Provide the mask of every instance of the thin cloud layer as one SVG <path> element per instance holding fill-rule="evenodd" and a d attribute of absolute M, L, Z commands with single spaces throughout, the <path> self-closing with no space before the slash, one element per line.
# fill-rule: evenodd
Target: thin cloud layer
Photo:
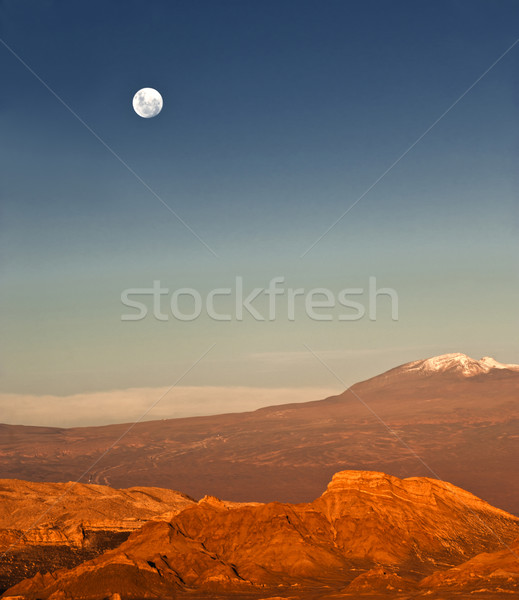
<path fill-rule="evenodd" d="M 144 413 L 168 391 L 168 386 L 155 388 L 134 388 L 123 390 L 78 394 L 66 396 L 17 394 L 0 393 L 1 422 L 11 424 L 64 427 L 99 425 L 112 423 L 133 422 L 140 419 Z M 200 386 L 186 386 L 172 388 L 146 416 L 144 420 L 187 417 L 254 410 L 265 406 L 317 400 L 343 392 L 339 387 L 331 388 L 267 388 Z"/>

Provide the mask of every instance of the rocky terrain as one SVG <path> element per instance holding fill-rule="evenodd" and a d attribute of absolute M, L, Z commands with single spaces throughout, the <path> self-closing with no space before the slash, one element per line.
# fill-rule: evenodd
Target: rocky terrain
<path fill-rule="evenodd" d="M 0 591 L 5 589 L 19 580 L 50 568 L 69 567 L 76 565 L 122 543 L 134 531 L 150 520 L 158 519 L 167 520 L 188 506 L 195 504 L 194 500 L 181 493 L 158 488 L 136 488 L 117 490 L 104 486 L 67 483 L 39 483 L 0 479 Z"/>
<path fill-rule="evenodd" d="M 247 500 L 297 502 L 314 500 L 336 471 L 347 469 L 382 470 L 396 476 L 433 476 L 409 449 L 417 453 L 436 475 L 474 493 L 500 508 L 519 514 L 519 366 L 501 364 L 489 358 L 475 360 L 462 354 L 451 354 L 406 364 L 354 386 L 340 395 L 319 401 L 264 408 L 253 412 L 140 423 L 97 463 L 85 480 L 118 487 L 144 485 L 180 489 L 197 498 L 209 494 L 237 501 Z M 97 460 L 129 426 L 121 425 L 65 429 L 0 425 L 0 472 L 3 476 L 42 481 L 75 480 Z M 394 431 L 389 431 L 370 409 L 383 419 Z"/>
<path fill-rule="evenodd" d="M 166 521 L 152 520 L 134 532 L 120 545 L 71 569 L 63 569 L 24 580 L 4 593 L 3 598 L 57 600 L 118 598 L 117 593 L 122 599 L 225 598 L 285 599 L 336 598 L 444 598 L 465 597 L 494 599 L 519 594 L 519 561 L 518 557 L 519 519 L 448 483 L 428 478 L 399 479 L 380 472 L 347 471 L 335 474 L 324 493 L 312 502 L 294 505 L 281 503 L 233 505 L 209 496 L 189 505 Z"/>
<path fill-rule="evenodd" d="M 479 554 L 469 560 L 446 571 L 435 573 L 422 581 L 420 586 L 452 591 L 463 590 L 472 594 L 479 590 L 496 591 L 500 590 L 519 593 L 518 575 L 519 557 L 519 539 L 506 548 L 493 552 Z"/>

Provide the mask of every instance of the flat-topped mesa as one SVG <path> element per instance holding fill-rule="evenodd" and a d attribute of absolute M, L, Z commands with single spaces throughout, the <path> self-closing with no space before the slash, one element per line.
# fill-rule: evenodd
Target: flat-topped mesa
<path fill-rule="evenodd" d="M 334 474 L 332 479 L 328 485 L 325 493 L 330 492 L 334 492 L 347 491 L 355 489 L 371 488 L 378 489 L 384 486 L 388 486 L 401 480 L 396 477 L 380 472 L 375 471 L 353 470 L 344 470 Z"/>
<path fill-rule="evenodd" d="M 436 509 L 438 505 L 438 499 L 442 502 L 448 500 L 452 505 L 464 510 L 473 510 L 511 517 L 508 513 L 491 505 L 469 492 L 450 483 L 433 478 L 421 477 L 411 477 L 403 479 L 381 472 L 356 470 L 349 470 L 335 473 L 321 498 L 337 494 L 344 497 L 371 496 L 375 503 L 395 503 L 410 502 L 418 506 L 427 505 Z"/>
<path fill-rule="evenodd" d="M 490 357 L 484 357 L 480 360 L 476 360 L 462 353 L 451 353 L 429 358 L 424 360 L 414 361 L 406 364 L 401 367 L 402 371 L 419 373 L 427 375 L 437 373 L 452 373 L 468 377 L 489 373 L 494 370 L 506 370 L 519 371 L 519 365 L 501 363 Z"/>
<path fill-rule="evenodd" d="M 334 475 L 325 492 L 311 504 L 314 509 L 324 515 L 332 525 L 335 532 L 334 542 L 347 556 L 355 559 L 365 557 L 387 564 L 398 562 L 404 557 L 418 559 L 422 551 L 440 561 L 442 552 L 450 556 L 449 560 L 460 551 L 455 542 L 461 522 L 469 527 L 471 537 L 470 546 L 475 552 L 485 550 L 496 541 L 489 534 L 489 527 L 499 536 L 506 536 L 509 528 L 519 533 L 519 519 L 492 506 L 468 492 L 448 483 L 434 479 L 422 477 L 402 479 L 380 472 L 356 471 L 342 471 Z M 415 554 L 416 544 L 422 549 Z"/>

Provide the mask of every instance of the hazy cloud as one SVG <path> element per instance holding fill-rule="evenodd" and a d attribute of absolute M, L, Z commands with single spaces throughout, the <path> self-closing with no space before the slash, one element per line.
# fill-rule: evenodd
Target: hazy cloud
<path fill-rule="evenodd" d="M 137 388 L 71 395 L 67 396 L 14 394 L 0 393 L 0 422 L 12 424 L 67 427 L 76 426 L 84 426 L 136 421 L 167 391 L 168 387 Z M 342 389 L 338 385 L 334 387 L 279 388 L 225 387 L 212 386 L 174 387 L 147 416 L 145 420 L 198 416 L 231 412 L 241 412 L 253 410 L 264 406 L 316 400 L 340 393 Z"/>

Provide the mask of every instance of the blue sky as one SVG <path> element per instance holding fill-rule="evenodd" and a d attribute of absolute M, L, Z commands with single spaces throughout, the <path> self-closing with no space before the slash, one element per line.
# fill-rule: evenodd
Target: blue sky
<path fill-rule="evenodd" d="M 0 391 L 12 393 L 61 395 L 173 384 L 213 343 L 215 347 L 182 382 L 191 386 L 327 387 L 338 384 L 319 363 L 309 364 L 303 344 L 328 355 L 331 367 L 348 384 L 409 360 L 452 351 L 518 363 L 517 330 L 518 281 L 517 128 L 519 43 L 316 245 L 300 257 L 399 156 L 516 41 L 519 8 L 514 1 L 391 2 L 222 1 L 82 2 L 0 1 L 0 38 L 215 251 L 216 258 L 4 47 L 0 46 L 0 64 L 6 89 L 0 98 L 1 158 L 2 339 Z M 155 279 L 170 289 L 192 287 L 204 294 L 214 287 L 230 287 L 238 274 L 252 290 L 281 275 L 291 287 L 339 289 L 366 286 L 370 276 L 399 293 L 399 319 L 395 323 L 383 301 L 376 321 L 316 322 L 302 316 L 296 320 L 215 322 L 203 317 L 191 322 L 121 322 L 121 292 L 126 288 L 149 287 Z M 156 87 L 164 96 L 164 109 L 156 119 L 140 119 L 131 108 L 132 95 L 142 87 Z"/>

